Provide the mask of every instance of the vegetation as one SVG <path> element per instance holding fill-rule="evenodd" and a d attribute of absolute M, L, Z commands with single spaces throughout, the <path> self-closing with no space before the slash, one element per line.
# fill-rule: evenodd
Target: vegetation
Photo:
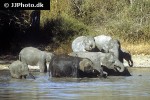
<path fill-rule="evenodd" d="M 50 11 L 44 10 L 41 11 L 40 22 L 40 32 L 39 38 L 43 37 L 40 44 L 44 45 L 44 49 L 51 51 L 59 52 L 63 52 L 66 53 L 71 51 L 71 41 L 76 37 L 82 35 L 90 35 L 94 36 L 98 35 L 103 34 L 109 35 L 120 40 L 123 48 L 129 51 L 133 54 L 150 54 L 150 49 L 149 51 L 150 45 L 149 46 L 150 40 L 150 6 L 150 0 L 51 0 L 51 6 Z M 27 36 L 31 34 L 30 28 L 26 26 L 25 28 L 29 30 L 30 32 L 26 32 Z M 31 11 L 26 11 L 28 17 Z M 28 43 L 28 46 L 31 42 L 30 40 L 30 42 L 23 45 L 23 46 L 27 46 Z M 29 22 L 29 18 L 25 19 Z M 21 30 L 25 30 L 24 29 L 21 28 Z M 23 33 L 22 31 L 19 33 Z M 39 45 L 39 43 L 35 45 Z M 37 41 L 34 42 L 37 43 Z"/>

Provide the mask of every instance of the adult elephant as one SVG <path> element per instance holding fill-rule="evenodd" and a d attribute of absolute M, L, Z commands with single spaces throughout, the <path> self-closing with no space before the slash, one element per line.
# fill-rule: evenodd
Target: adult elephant
<path fill-rule="evenodd" d="M 81 36 L 77 37 L 77 38 L 73 40 L 72 44 L 72 48 L 73 52 L 87 51 L 93 51 L 91 50 L 95 49 L 95 42 L 93 37 L 91 36 Z"/>
<path fill-rule="evenodd" d="M 20 51 L 19 56 L 19 60 L 27 64 L 28 65 L 35 66 L 35 65 L 40 67 L 40 72 L 47 72 L 47 68 L 46 63 L 51 61 L 51 60 L 54 55 L 53 53 L 48 52 L 39 50 L 39 49 L 32 47 L 26 47 Z"/>
<path fill-rule="evenodd" d="M 121 48 L 120 41 L 115 39 L 113 39 L 109 36 L 104 35 L 100 35 L 95 37 L 94 36 L 96 47 L 102 52 L 106 52 L 106 53 L 110 52 L 115 54 L 113 55 L 117 58 L 115 59 L 119 59 L 123 64 L 123 59 L 125 59 L 128 63 L 131 68 L 133 65 L 133 61 L 131 57 L 131 54 L 122 49 Z"/>
<path fill-rule="evenodd" d="M 29 72 L 28 65 L 18 60 L 16 61 L 15 61 L 11 64 L 9 66 L 10 73 L 13 78 L 18 78 L 19 79 L 26 78 L 27 75 L 31 76 L 34 80 L 36 78 Z"/>
<path fill-rule="evenodd" d="M 86 58 L 75 57 L 67 55 L 55 55 L 52 59 L 52 60 L 49 65 L 49 72 L 50 72 L 49 76 L 56 77 L 77 77 L 75 78 L 84 77 L 97 77 L 97 76 L 99 73 L 93 69 L 93 65 L 92 61 Z"/>
<path fill-rule="evenodd" d="M 117 58 L 116 60 L 116 56 L 115 58 L 113 53 L 109 53 L 95 52 L 73 52 L 68 55 L 84 58 L 87 58 L 91 60 L 92 61 L 94 65 L 94 69 L 95 69 L 99 71 L 103 70 L 101 67 L 102 65 L 107 67 L 108 69 L 112 69 L 116 71 L 116 70 L 120 72 L 123 72 L 125 67 L 124 66 Z"/>

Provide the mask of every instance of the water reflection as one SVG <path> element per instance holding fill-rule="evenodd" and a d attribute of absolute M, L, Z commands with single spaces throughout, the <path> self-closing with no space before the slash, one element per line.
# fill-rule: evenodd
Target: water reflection
<path fill-rule="evenodd" d="M 90 78 L 79 78 L 81 79 L 73 78 L 49 78 L 48 74 L 42 74 L 38 72 L 33 72 L 33 75 L 37 77 L 36 78 L 35 80 L 31 79 L 30 78 L 21 80 L 17 79 L 12 79 L 10 76 L 9 71 L 0 71 L 0 98 L 3 100 L 38 100 L 36 99 L 42 100 L 46 100 L 50 99 L 55 100 L 82 100 L 92 100 L 90 99 L 99 100 L 113 99 L 122 100 L 139 100 L 143 99 L 146 100 L 150 99 L 150 79 L 149 77 L 150 73 L 148 72 L 140 72 L 134 73 L 134 75 L 129 77 L 119 76 L 113 76 L 106 78 L 108 79 Z"/>

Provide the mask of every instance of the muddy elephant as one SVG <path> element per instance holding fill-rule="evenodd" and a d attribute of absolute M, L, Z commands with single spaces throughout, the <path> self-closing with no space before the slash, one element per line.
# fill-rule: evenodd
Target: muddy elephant
<path fill-rule="evenodd" d="M 39 50 L 39 49 L 32 47 L 26 47 L 20 51 L 19 56 L 19 60 L 27 64 L 27 65 L 36 66 L 34 65 L 39 66 L 40 70 L 40 72 L 47 72 L 47 68 L 46 63 L 51 61 L 51 60 L 54 55 L 53 53 L 48 52 Z"/>
<path fill-rule="evenodd" d="M 75 78 L 84 77 L 97 77 L 99 74 L 99 72 L 93 69 L 93 65 L 92 61 L 86 58 L 75 57 L 67 55 L 57 55 L 53 57 L 52 60 L 49 65 L 49 72 L 50 72 L 49 76 L 56 77 L 77 77 Z"/>
<path fill-rule="evenodd" d="M 109 52 L 114 53 L 115 57 L 121 61 L 123 64 L 123 59 L 125 59 L 128 63 L 128 64 L 131 68 L 133 65 L 133 61 L 131 57 L 131 54 L 122 49 L 121 46 L 120 41 L 116 39 L 113 39 L 109 36 L 104 35 L 100 35 L 95 37 L 94 36 L 96 46 L 99 50 L 99 51 L 108 53 Z"/>
<path fill-rule="evenodd" d="M 91 36 L 81 36 L 77 37 L 77 38 L 73 40 L 72 44 L 72 48 L 73 52 L 87 51 L 93 51 L 91 50 L 95 49 L 95 42 L 93 37 Z"/>
<path fill-rule="evenodd" d="M 15 61 L 11 64 L 9 66 L 10 73 L 13 78 L 22 79 L 22 78 L 26 78 L 27 75 L 31 76 L 31 78 L 35 79 L 35 77 L 29 72 L 28 65 L 18 60 L 16 61 Z"/>
<path fill-rule="evenodd" d="M 113 53 L 109 53 L 95 52 L 73 52 L 68 55 L 73 56 L 84 58 L 87 58 L 91 60 L 93 62 L 94 66 L 93 68 L 99 71 L 102 70 L 103 70 L 101 66 L 102 66 L 102 65 L 107 67 L 108 69 L 112 69 L 116 71 L 123 72 L 125 67 L 124 66 L 117 58 L 116 60 L 116 56 L 115 58 Z"/>

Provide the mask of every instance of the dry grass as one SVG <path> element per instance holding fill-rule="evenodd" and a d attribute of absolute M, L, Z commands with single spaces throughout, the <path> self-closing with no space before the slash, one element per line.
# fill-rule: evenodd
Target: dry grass
<path fill-rule="evenodd" d="M 149 43 L 145 43 L 131 44 L 128 42 L 129 43 L 125 42 L 122 42 L 121 45 L 122 48 L 131 53 L 131 55 L 150 55 L 150 49 L 149 51 L 150 45 Z M 61 46 L 54 50 L 54 51 L 56 54 L 60 54 L 65 53 L 66 54 L 72 52 L 71 45 L 71 41 L 70 43 L 66 43 L 61 45 Z"/>
<path fill-rule="evenodd" d="M 73 31 L 76 36 L 83 35 L 89 35 L 93 36 L 101 34 L 104 34 L 112 36 L 114 38 L 120 38 L 121 43 L 123 48 L 128 51 L 132 54 L 150 54 L 150 50 L 149 49 L 150 45 L 148 41 L 150 40 L 150 18 L 149 13 L 150 7 L 150 1 L 148 0 L 134 0 L 132 5 L 126 0 L 84 0 L 80 3 L 76 3 L 76 7 L 73 3 L 72 0 L 51 0 L 51 10 L 49 11 L 42 11 L 41 14 L 41 26 L 44 26 L 47 21 L 52 21 L 57 20 L 60 16 L 64 19 L 61 26 L 58 27 L 57 25 L 53 28 L 57 30 L 52 30 L 52 32 L 56 33 L 60 30 L 63 30 L 63 32 L 61 31 L 61 34 L 65 34 L 69 31 Z M 59 47 L 57 47 L 54 51 L 57 53 L 66 53 L 71 51 L 71 40 L 73 39 L 67 38 L 69 39 L 67 43 L 62 43 L 62 40 L 60 43 Z M 86 30 L 86 27 L 88 27 L 88 33 L 87 31 L 81 32 L 79 31 L 82 29 Z M 49 34 L 53 34 L 51 32 L 47 31 L 45 31 Z M 77 8 L 78 6 L 80 9 L 79 11 Z M 75 0 L 78 1 L 82 1 L 82 0 Z M 97 28 L 93 28 L 94 27 L 98 27 Z M 48 28 L 50 28 L 49 25 Z M 91 26 L 92 28 L 89 28 Z M 121 41 L 126 41 L 124 42 Z"/>
<path fill-rule="evenodd" d="M 146 55 L 150 55 L 150 52 L 149 47 L 150 49 L 150 44 L 148 42 L 144 43 L 132 44 L 125 42 L 123 43 L 121 43 L 122 48 L 128 51 L 133 55 L 140 55 L 138 54 Z"/>

